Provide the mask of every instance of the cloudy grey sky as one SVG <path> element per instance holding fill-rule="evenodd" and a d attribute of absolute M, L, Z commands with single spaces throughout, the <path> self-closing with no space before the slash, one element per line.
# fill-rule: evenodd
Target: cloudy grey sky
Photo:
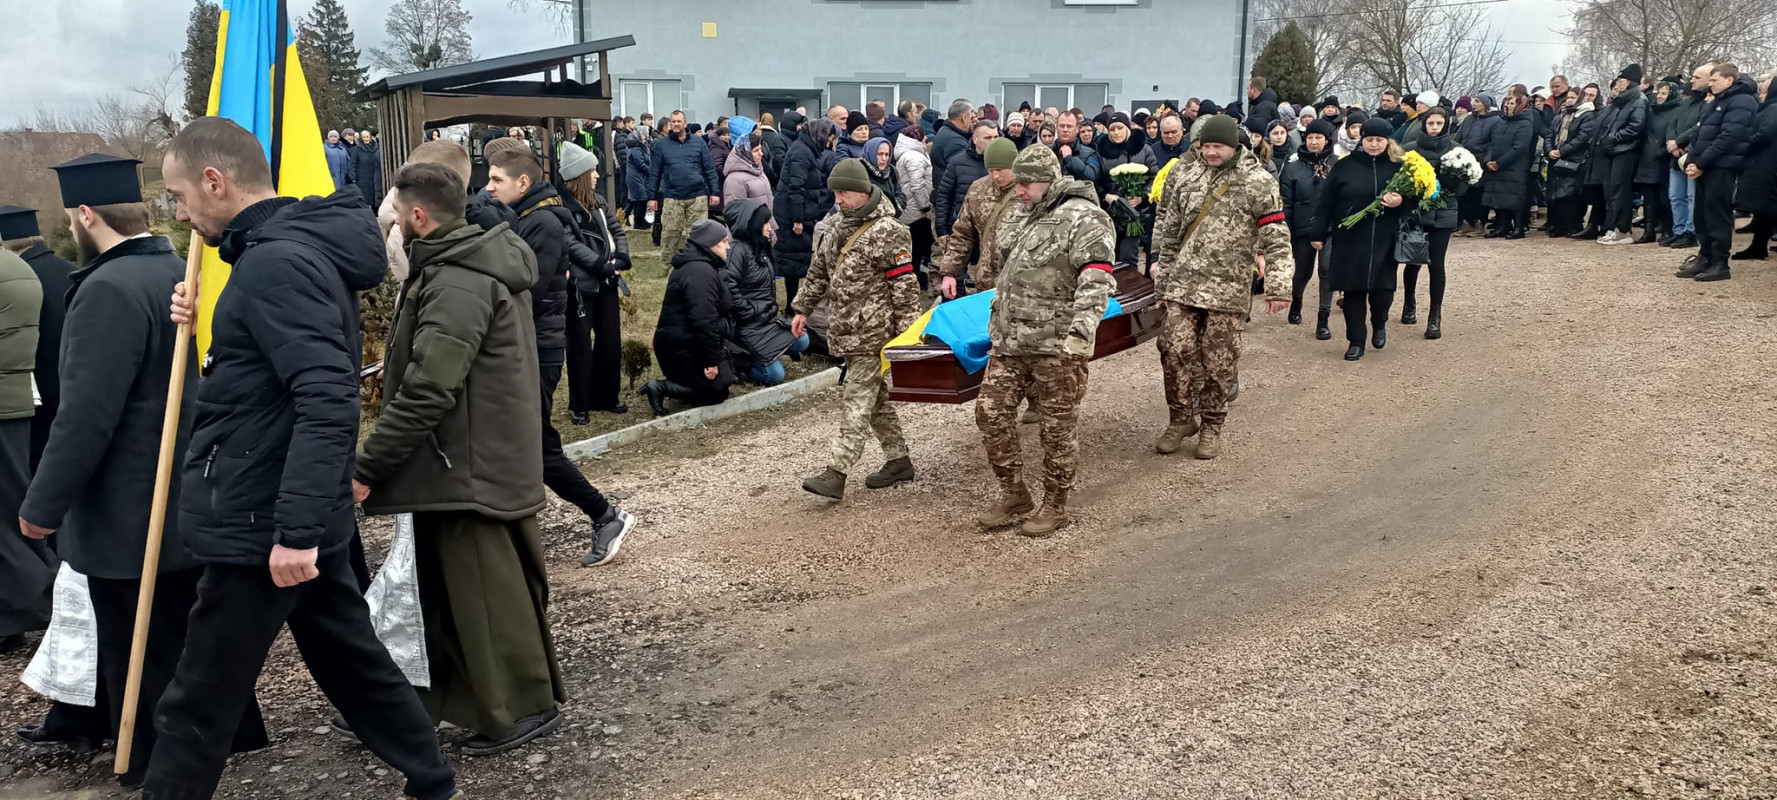
<path fill-rule="evenodd" d="M 59 113 L 79 112 L 107 93 L 122 93 L 134 84 L 151 83 L 172 68 L 182 48 L 190 0 L 43 0 L 29 3 L 8 1 L 9 35 L 0 57 L 0 128 L 23 121 L 41 109 Z M 1569 0 L 1509 0 L 1484 7 L 1514 53 L 1507 66 L 1507 78 L 1533 85 L 1545 82 L 1551 65 L 1562 60 L 1565 50 L 1556 31 L 1566 26 Z M 470 27 L 477 54 L 485 57 L 525 51 L 570 41 L 572 37 L 540 12 L 515 12 L 505 0 L 463 0 L 473 19 Z M 388 0 L 343 0 L 362 51 L 381 44 Z M 306 13 L 313 0 L 290 0 L 293 17 Z"/>

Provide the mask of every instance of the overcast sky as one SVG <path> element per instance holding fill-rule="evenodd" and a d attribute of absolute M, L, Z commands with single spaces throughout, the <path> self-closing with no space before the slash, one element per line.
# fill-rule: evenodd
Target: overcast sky
<path fill-rule="evenodd" d="M 23 121 L 42 109 L 64 114 L 81 110 L 106 93 L 123 93 L 132 85 L 153 81 L 173 67 L 184 44 L 184 31 L 191 3 L 187 0 L 43 0 L 39 2 L 7 2 L 8 36 L 0 55 L 0 127 Z M 1547 81 L 1550 65 L 1561 60 L 1566 49 L 1555 31 L 1565 27 L 1568 0 L 1551 4 L 1543 0 L 1506 0 L 1484 7 L 1514 53 L 1507 66 L 1507 77 L 1533 86 Z M 539 12 L 514 12 L 506 0 L 462 0 L 472 16 L 471 31 L 477 56 L 488 57 L 526 51 L 571 41 L 571 36 Z M 381 45 L 388 0 L 343 0 L 362 51 Z M 291 0 L 291 14 L 305 15 L 312 0 Z"/>

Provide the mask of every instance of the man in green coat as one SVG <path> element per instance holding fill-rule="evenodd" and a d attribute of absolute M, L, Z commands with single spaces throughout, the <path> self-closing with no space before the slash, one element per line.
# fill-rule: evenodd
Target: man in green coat
<path fill-rule="evenodd" d="M 42 292 L 40 281 L 27 263 L 10 251 L 0 250 L 0 506 L 0 578 L 0 653 L 19 647 L 25 633 L 47 628 L 51 607 L 51 594 L 58 563 L 44 542 L 22 537 L 17 514 L 31 480 L 30 463 L 31 422 L 37 402 L 32 373 L 35 365 Z"/>
<path fill-rule="evenodd" d="M 384 408 L 356 463 L 355 495 L 372 514 L 414 513 L 417 566 L 432 685 L 420 692 L 434 718 L 476 731 L 464 752 L 487 756 L 516 748 L 559 727 L 565 693 L 546 619 L 548 588 L 536 514 L 545 505 L 537 350 L 528 292 L 539 276 L 535 256 L 522 239 L 503 223 L 487 231 L 464 221 L 466 190 L 456 173 L 437 164 L 410 164 L 394 179 L 394 205 L 406 239 L 410 268 L 388 353 Z"/>

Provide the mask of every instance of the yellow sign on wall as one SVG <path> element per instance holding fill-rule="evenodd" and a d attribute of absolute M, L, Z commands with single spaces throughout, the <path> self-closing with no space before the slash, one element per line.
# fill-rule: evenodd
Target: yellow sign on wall
<path fill-rule="evenodd" d="M 702 25 L 702 37 L 712 39 L 717 37 L 717 23 L 713 22 L 704 22 Z"/>

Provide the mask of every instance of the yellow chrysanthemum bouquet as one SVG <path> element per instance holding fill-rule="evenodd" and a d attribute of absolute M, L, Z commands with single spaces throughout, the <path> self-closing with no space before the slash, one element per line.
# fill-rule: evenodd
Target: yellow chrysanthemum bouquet
<path fill-rule="evenodd" d="M 1400 168 L 1383 189 L 1382 195 L 1392 192 L 1409 199 L 1417 198 L 1421 208 L 1443 208 L 1445 203 L 1439 184 L 1435 167 L 1418 152 L 1405 152 Z M 1380 195 L 1367 206 L 1344 220 L 1340 227 L 1349 228 L 1365 219 L 1380 213 L 1382 196 Z"/>

